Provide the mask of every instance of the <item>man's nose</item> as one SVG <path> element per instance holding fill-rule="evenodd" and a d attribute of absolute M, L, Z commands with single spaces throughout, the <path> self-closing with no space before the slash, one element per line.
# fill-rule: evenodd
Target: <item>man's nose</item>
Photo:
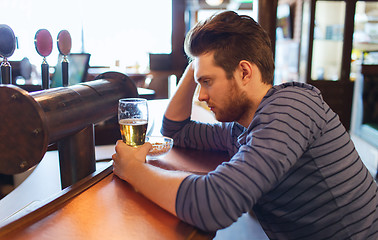
<path fill-rule="evenodd" d="M 204 88 L 200 86 L 198 98 L 199 101 L 207 101 L 209 99 L 208 94 L 206 90 L 205 88 L 204 90 Z"/>

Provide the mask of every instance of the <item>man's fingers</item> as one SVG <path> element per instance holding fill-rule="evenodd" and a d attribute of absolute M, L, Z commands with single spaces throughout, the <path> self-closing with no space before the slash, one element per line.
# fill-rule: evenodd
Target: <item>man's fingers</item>
<path fill-rule="evenodd" d="M 125 157 L 127 156 L 128 160 L 133 159 L 140 161 L 145 162 L 146 156 L 152 147 L 151 143 L 147 142 L 140 146 L 135 148 L 136 147 L 131 147 L 126 145 L 123 141 L 119 140 L 116 144 L 115 149 L 116 153 L 117 153 L 112 156 L 113 160 L 117 161 L 119 156 L 116 155 L 120 154 Z"/>
<path fill-rule="evenodd" d="M 146 162 L 146 156 L 152 147 L 151 143 L 148 142 L 144 143 L 144 144 L 140 146 L 135 149 L 137 151 L 136 154 L 137 159 L 143 162 Z"/>
<path fill-rule="evenodd" d="M 141 151 L 147 155 L 147 154 L 152 148 L 152 144 L 149 142 L 145 142 L 141 147 Z"/>

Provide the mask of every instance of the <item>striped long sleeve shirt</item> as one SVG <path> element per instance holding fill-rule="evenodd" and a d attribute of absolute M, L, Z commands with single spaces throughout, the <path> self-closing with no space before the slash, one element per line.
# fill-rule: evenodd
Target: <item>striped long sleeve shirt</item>
<path fill-rule="evenodd" d="M 175 144 L 183 147 L 210 150 L 228 151 L 231 158 L 206 175 L 189 175 L 181 184 L 176 197 L 176 212 L 179 218 L 206 231 L 215 231 L 228 226 L 234 222 L 244 213 L 253 210 L 269 239 L 378 239 L 377 185 L 363 164 L 347 132 L 336 115 L 323 100 L 320 91 L 311 85 L 299 83 L 287 83 L 271 88 L 261 102 L 252 121 L 247 129 L 236 123 L 227 123 L 207 124 L 188 120 L 181 122 L 175 122 L 165 118 L 163 122 L 162 133 L 174 138 Z"/>

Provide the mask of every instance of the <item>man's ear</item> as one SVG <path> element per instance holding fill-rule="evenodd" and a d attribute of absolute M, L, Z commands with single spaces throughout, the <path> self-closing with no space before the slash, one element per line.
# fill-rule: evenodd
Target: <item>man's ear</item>
<path fill-rule="evenodd" d="M 248 82 L 252 80 L 253 72 L 253 65 L 249 61 L 243 60 L 239 62 L 239 66 L 242 74 L 242 81 L 244 85 L 248 83 Z"/>

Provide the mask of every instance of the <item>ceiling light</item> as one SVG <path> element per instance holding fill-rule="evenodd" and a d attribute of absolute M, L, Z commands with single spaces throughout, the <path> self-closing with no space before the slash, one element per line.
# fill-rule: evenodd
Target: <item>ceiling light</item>
<path fill-rule="evenodd" d="M 211 6 L 218 6 L 222 4 L 223 2 L 223 0 L 206 0 L 206 3 Z"/>

